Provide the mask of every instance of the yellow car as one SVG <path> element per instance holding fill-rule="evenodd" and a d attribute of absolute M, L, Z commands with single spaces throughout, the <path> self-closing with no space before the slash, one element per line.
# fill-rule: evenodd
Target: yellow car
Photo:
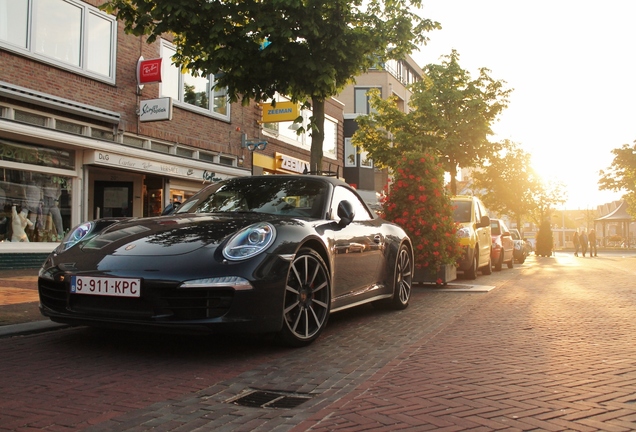
<path fill-rule="evenodd" d="M 481 270 L 482 274 L 488 275 L 492 273 L 491 248 L 492 244 L 490 220 L 488 213 L 484 205 L 479 198 L 472 196 L 458 195 L 451 198 L 454 209 L 454 221 L 460 225 L 458 229 L 458 236 L 463 249 L 463 256 L 459 263 L 459 271 L 463 273 L 466 278 L 471 279 L 476 279 L 478 270 Z"/>

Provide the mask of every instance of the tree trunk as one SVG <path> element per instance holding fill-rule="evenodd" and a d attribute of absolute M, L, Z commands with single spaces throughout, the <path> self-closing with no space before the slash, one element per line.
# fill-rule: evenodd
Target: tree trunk
<path fill-rule="evenodd" d="M 457 182 L 456 178 L 457 172 L 457 165 L 451 163 L 450 166 L 450 183 L 451 193 L 453 196 L 457 195 Z"/>
<path fill-rule="evenodd" d="M 315 174 L 320 174 L 322 170 L 323 147 L 324 139 L 325 105 L 325 100 L 316 97 L 312 97 L 313 122 L 315 125 L 311 132 L 312 141 L 311 146 L 310 171 Z"/>

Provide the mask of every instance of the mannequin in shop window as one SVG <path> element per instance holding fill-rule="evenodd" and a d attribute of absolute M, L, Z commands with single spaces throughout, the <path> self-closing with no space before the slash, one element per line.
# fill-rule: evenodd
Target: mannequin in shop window
<path fill-rule="evenodd" d="M 28 209 L 24 206 L 18 214 L 15 204 L 12 207 L 12 233 L 11 242 L 29 242 L 25 229 L 33 226 L 33 222 L 28 219 Z"/>
<path fill-rule="evenodd" d="M 61 240 L 64 234 L 62 219 L 59 207 L 59 199 L 61 195 L 60 179 L 56 177 L 51 177 L 52 182 L 43 186 L 43 203 L 42 214 L 46 217 L 50 215 L 55 229 L 55 233 L 57 236 L 57 240 Z"/>

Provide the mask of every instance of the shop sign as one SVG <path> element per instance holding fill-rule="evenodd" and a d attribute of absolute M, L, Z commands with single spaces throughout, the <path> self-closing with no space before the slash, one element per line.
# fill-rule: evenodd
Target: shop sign
<path fill-rule="evenodd" d="M 161 72 L 162 58 L 152 59 L 146 60 L 141 56 L 138 61 L 137 68 L 137 81 L 140 86 L 147 84 L 160 82 L 162 81 Z"/>
<path fill-rule="evenodd" d="M 96 151 L 87 155 L 83 163 L 122 168 L 147 173 L 158 174 L 173 177 L 183 178 L 204 183 L 223 180 L 231 177 L 223 174 L 210 171 L 144 159 L 136 158 L 109 152 L 101 151 Z"/>
<path fill-rule="evenodd" d="M 272 103 L 263 103 L 259 104 L 262 109 L 262 123 L 269 123 L 289 121 L 294 121 L 299 115 L 299 104 L 291 102 L 277 102 L 274 107 Z"/>
<path fill-rule="evenodd" d="M 309 163 L 305 161 L 298 159 L 292 157 L 281 153 L 275 153 L 276 161 L 276 166 L 277 170 L 280 170 L 302 174 L 309 170 Z"/>
<path fill-rule="evenodd" d="M 166 97 L 162 98 L 140 101 L 139 113 L 140 121 L 145 122 L 165 120 L 172 120 L 172 98 Z"/>

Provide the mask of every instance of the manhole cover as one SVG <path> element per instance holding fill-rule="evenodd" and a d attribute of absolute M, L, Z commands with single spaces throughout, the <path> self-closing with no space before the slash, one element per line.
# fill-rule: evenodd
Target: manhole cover
<path fill-rule="evenodd" d="M 241 406 L 252 407 L 271 408 L 290 409 L 295 408 L 311 398 L 309 396 L 275 391 L 251 390 L 251 391 L 229 401 L 227 401 Z"/>

